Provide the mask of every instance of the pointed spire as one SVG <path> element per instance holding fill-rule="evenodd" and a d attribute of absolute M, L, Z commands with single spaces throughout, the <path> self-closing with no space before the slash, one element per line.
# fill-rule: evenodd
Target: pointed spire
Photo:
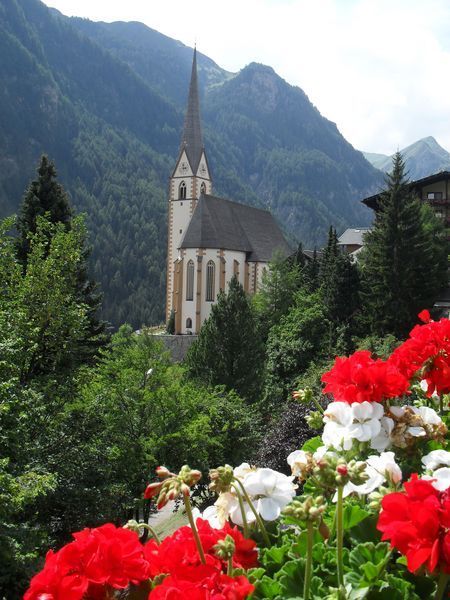
<path fill-rule="evenodd" d="M 200 117 L 197 69 L 197 55 L 195 46 L 194 51 L 187 109 L 185 119 L 183 133 L 181 143 L 180 152 L 185 148 L 192 170 L 196 171 L 200 160 L 203 148 L 203 144 Z"/>

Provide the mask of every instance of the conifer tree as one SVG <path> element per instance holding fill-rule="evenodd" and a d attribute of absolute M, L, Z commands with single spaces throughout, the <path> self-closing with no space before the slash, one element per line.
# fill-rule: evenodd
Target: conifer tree
<path fill-rule="evenodd" d="M 16 243 L 17 256 L 26 274 L 32 236 L 36 233 L 38 218 L 43 217 L 52 224 L 62 223 L 66 232 L 71 231 L 73 214 L 70 204 L 69 198 L 62 185 L 58 183 L 55 165 L 43 154 L 37 171 L 38 177 L 30 183 L 25 193 L 16 225 L 19 234 Z M 98 347 L 106 342 L 105 323 L 99 320 L 98 314 L 100 310 L 102 297 L 95 282 L 89 278 L 88 269 L 88 260 L 90 251 L 84 238 L 81 249 L 82 259 L 78 264 L 74 293 L 87 308 L 88 312 L 88 327 L 83 344 L 80 347 L 81 358 L 88 361 L 96 354 Z M 48 232 L 54 231 L 48 227 Z"/>
<path fill-rule="evenodd" d="M 424 308 L 430 308 L 441 288 L 446 284 L 447 256 L 447 244 L 444 233 L 435 216 L 431 214 L 411 192 L 402 156 L 398 151 L 394 157 L 392 171 L 386 178 L 387 187 L 381 198 L 373 229 L 365 235 L 365 247 L 362 257 L 363 290 L 362 301 L 365 320 L 373 332 L 382 335 L 389 333 L 399 336 L 404 336 L 415 322 L 417 313 Z"/>
<path fill-rule="evenodd" d="M 251 304 L 241 284 L 234 276 L 229 285 L 228 293 L 220 292 L 216 303 L 211 308 L 211 315 L 203 324 L 198 337 L 191 347 L 186 358 L 186 364 L 190 375 L 209 385 L 224 385 L 227 390 L 235 390 L 241 397 L 250 402 L 256 401 L 260 390 L 264 350 L 258 332 L 257 321 Z"/>
<path fill-rule="evenodd" d="M 312 293 L 318 289 L 319 285 L 319 278 L 320 264 L 318 258 L 316 249 L 314 249 L 312 259 L 306 262 L 302 272 L 305 289 Z"/>

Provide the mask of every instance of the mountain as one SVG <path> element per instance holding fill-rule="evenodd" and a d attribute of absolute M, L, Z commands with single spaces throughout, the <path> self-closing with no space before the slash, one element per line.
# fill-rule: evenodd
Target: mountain
<path fill-rule="evenodd" d="M 35 0 L 1 0 L 0 13 L 0 216 L 17 211 L 25 185 L 33 176 L 41 153 L 46 152 L 56 163 L 60 180 L 69 192 L 76 210 L 85 212 L 91 236 L 93 274 L 104 290 L 104 317 L 116 325 L 127 320 L 135 326 L 161 321 L 164 309 L 166 238 L 166 190 L 168 177 L 178 151 L 193 50 L 139 23 L 98 23 L 66 17 Z M 198 55 L 205 143 L 212 172 L 215 192 L 242 202 L 270 208 L 292 238 L 300 239 L 308 246 L 322 243 L 331 222 L 340 229 L 369 223 L 370 215 L 358 200 L 379 188 L 380 174 L 342 137 L 335 125 L 320 115 L 303 91 L 286 83 L 269 67 L 252 63 L 235 75 L 225 71 L 204 55 Z"/>
<path fill-rule="evenodd" d="M 408 175 L 411 180 L 419 179 L 443 170 L 450 170 L 450 153 L 448 152 L 438 144 L 434 137 L 430 136 L 419 140 L 400 151 L 404 158 Z M 375 167 L 385 172 L 389 172 L 392 166 L 392 156 L 388 156 L 380 154 L 364 153 L 365 158 Z"/>

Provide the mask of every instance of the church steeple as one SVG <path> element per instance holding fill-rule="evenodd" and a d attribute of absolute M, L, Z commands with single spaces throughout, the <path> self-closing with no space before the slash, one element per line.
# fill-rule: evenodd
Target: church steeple
<path fill-rule="evenodd" d="M 192 171 L 195 173 L 199 164 L 203 150 L 204 150 L 201 127 L 199 101 L 198 85 L 197 66 L 197 57 L 196 48 L 194 48 L 194 52 L 189 90 L 187 110 L 186 112 L 180 150 L 180 155 L 185 149 Z"/>

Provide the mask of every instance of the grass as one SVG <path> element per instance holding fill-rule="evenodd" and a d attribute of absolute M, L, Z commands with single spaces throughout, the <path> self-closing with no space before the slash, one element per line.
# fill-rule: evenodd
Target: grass
<path fill-rule="evenodd" d="M 184 513 L 180 512 L 175 512 L 154 526 L 154 528 L 159 537 L 162 539 L 172 534 L 175 530 L 184 525 L 188 523 L 187 517 Z"/>

